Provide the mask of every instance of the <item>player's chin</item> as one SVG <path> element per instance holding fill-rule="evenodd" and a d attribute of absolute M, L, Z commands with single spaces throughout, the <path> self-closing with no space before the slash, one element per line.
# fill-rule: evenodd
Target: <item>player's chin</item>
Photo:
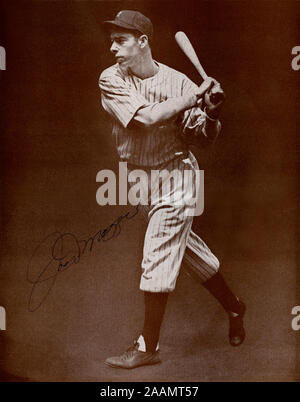
<path fill-rule="evenodd" d="M 126 60 L 124 58 L 120 57 L 118 58 L 116 58 L 116 62 L 121 66 L 121 65 L 125 65 L 126 64 Z"/>
<path fill-rule="evenodd" d="M 118 65 L 121 70 L 125 73 L 127 73 L 129 69 L 130 69 L 129 64 L 128 62 L 124 60 L 125 61 L 122 61 L 118 62 Z"/>

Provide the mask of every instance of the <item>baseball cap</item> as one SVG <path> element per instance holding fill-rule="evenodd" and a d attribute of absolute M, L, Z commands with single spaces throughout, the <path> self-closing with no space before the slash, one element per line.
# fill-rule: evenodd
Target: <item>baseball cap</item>
<path fill-rule="evenodd" d="M 119 11 L 114 20 L 108 21 L 103 22 L 104 26 L 115 26 L 120 27 L 131 30 L 136 30 L 146 35 L 150 38 L 152 38 L 153 32 L 153 26 L 151 20 L 138 11 L 130 10 L 123 10 Z"/>

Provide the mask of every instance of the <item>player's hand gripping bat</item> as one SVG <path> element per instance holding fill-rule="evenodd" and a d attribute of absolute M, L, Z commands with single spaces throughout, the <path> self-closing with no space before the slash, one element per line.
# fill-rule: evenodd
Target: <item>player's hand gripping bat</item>
<path fill-rule="evenodd" d="M 208 77 L 200 62 L 196 53 L 191 43 L 185 33 L 181 31 L 180 31 L 175 34 L 175 38 L 177 43 L 186 56 L 187 56 L 198 72 L 203 79 L 204 80 L 208 78 Z M 210 101 L 214 104 L 216 104 L 220 102 L 225 99 L 224 93 L 220 92 L 215 93 L 210 96 Z"/>

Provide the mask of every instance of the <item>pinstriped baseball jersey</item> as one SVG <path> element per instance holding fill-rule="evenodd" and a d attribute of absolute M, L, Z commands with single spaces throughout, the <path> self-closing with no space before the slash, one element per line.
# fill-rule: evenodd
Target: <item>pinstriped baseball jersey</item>
<path fill-rule="evenodd" d="M 192 93 L 197 90 L 197 86 L 183 74 L 160 63 L 156 63 L 160 69 L 155 75 L 146 79 L 141 79 L 137 77 L 123 72 L 117 64 L 103 71 L 99 79 L 99 83 L 103 108 L 109 113 L 113 121 L 113 133 L 120 158 L 132 165 L 142 166 L 150 179 L 152 167 L 175 172 L 173 193 L 180 196 L 183 190 L 180 181 L 181 174 L 186 170 L 194 171 L 198 169 L 197 161 L 182 138 L 182 133 L 187 131 L 206 136 L 206 122 L 208 118 L 200 107 L 194 107 L 181 114 L 180 118 L 155 127 L 128 127 L 130 122 L 139 108 L 150 106 L 168 99 Z M 164 193 L 149 204 L 140 206 L 147 218 L 148 224 L 144 244 L 140 290 L 155 292 L 169 292 L 174 290 L 182 260 L 205 281 L 214 275 L 219 270 L 219 261 L 203 241 L 191 229 L 193 217 L 186 212 L 190 207 L 186 204 L 176 205 L 170 202 L 170 193 Z M 188 188 L 193 189 L 196 183 L 193 178 Z M 220 123 L 217 121 L 216 131 L 220 131 Z"/>
<path fill-rule="evenodd" d="M 172 159 L 181 152 L 187 151 L 187 145 L 182 138 L 182 133 L 190 129 L 196 129 L 196 132 L 205 134 L 205 123 L 207 116 L 199 107 L 194 107 L 182 113 L 180 121 L 173 121 L 157 126 L 149 128 L 142 127 L 128 128 L 129 123 L 138 109 L 147 106 L 172 98 L 195 92 L 198 87 L 183 74 L 161 63 L 156 63 L 159 68 L 157 73 L 150 78 L 142 79 L 128 73 L 123 72 L 117 63 L 103 71 L 99 79 L 99 84 L 101 91 L 102 107 L 113 117 L 113 134 L 115 138 L 117 149 L 121 159 L 134 165 L 143 166 L 157 166 Z"/>

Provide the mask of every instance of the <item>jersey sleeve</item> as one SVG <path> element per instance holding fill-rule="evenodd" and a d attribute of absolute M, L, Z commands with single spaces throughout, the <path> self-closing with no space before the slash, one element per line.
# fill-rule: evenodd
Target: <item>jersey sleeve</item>
<path fill-rule="evenodd" d="M 120 77 L 116 76 L 111 76 L 101 75 L 99 79 L 99 85 L 101 92 L 101 102 L 103 107 L 112 117 L 116 119 L 126 128 L 138 109 L 147 105 L 148 103 L 145 98 L 128 84 Z"/>

